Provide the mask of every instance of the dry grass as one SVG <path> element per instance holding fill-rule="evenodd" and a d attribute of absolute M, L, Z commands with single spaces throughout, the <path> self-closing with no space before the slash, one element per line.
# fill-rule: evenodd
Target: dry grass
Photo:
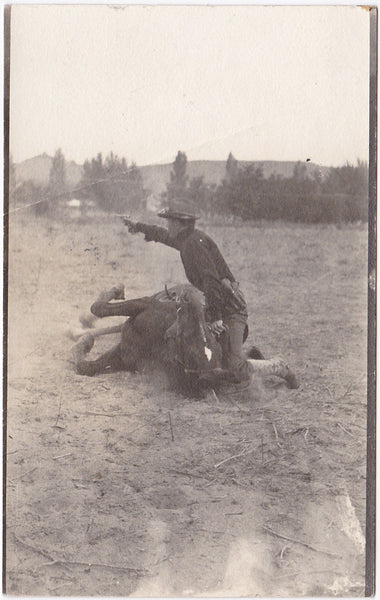
<path fill-rule="evenodd" d="M 283 354 L 301 378 L 300 390 L 291 391 L 272 380 L 255 382 L 249 391 L 229 398 L 211 393 L 202 401 L 177 396 L 158 373 L 153 376 L 123 373 L 87 378 L 76 375 L 67 360 L 70 344 L 62 333 L 87 308 L 100 290 L 124 281 L 128 298 L 149 294 L 184 277 L 177 252 L 128 235 L 118 221 L 107 218 L 82 224 L 38 222 L 21 217 L 11 222 L 9 284 L 7 551 L 7 592 L 18 595 L 126 595 L 130 594 L 167 595 L 217 594 L 246 595 L 363 595 L 364 555 L 345 525 L 351 515 L 342 513 L 336 498 L 349 497 L 363 530 L 365 521 L 366 389 L 366 229 L 362 226 L 343 227 L 267 225 L 255 228 L 207 227 L 229 262 L 250 304 L 250 340 L 268 356 Z M 245 569 L 244 578 L 232 575 L 236 558 Z M 110 339 L 96 342 L 96 351 L 112 343 Z"/>

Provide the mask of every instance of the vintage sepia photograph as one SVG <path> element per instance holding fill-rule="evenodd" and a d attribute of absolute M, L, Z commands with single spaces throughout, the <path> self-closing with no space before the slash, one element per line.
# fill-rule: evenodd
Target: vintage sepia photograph
<path fill-rule="evenodd" d="M 374 594 L 375 526 L 375 328 L 377 8 L 348 6 L 236 6 L 15 4 L 5 7 L 5 299 L 3 593 L 13 596 L 248 597 L 361 597 Z"/>

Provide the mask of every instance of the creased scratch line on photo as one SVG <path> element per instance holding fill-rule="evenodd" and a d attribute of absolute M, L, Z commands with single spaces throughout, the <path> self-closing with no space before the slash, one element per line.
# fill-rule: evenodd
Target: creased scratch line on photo
<path fill-rule="evenodd" d="M 4 215 L 13 214 L 21 210 L 24 210 L 42 203 L 51 201 L 68 196 L 81 191 L 97 185 L 101 183 L 118 183 L 123 182 L 126 180 L 118 178 L 111 178 L 101 179 L 70 190 L 67 190 L 59 194 L 52 196 L 46 197 L 36 202 L 21 206 L 7 212 L 4 212 Z M 125 172 L 126 176 L 129 173 Z"/>

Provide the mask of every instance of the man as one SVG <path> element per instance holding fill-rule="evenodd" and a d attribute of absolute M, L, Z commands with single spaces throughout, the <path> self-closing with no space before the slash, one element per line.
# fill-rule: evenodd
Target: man
<path fill-rule="evenodd" d="M 179 250 L 186 275 L 190 283 L 204 293 L 206 304 L 206 318 L 210 321 L 212 333 L 219 335 L 227 329 L 229 334 L 229 347 L 227 353 L 227 368 L 237 383 L 249 381 L 250 377 L 249 367 L 244 355 L 242 347 L 247 328 L 248 313 L 244 298 L 235 279 L 216 244 L 208 235 L 195 228 L 195 221 L 199 218 L 192 214 L 179 212 L 169 208 L 161 211 L 158 216 L 165 219 L 167 223 L 167 229 L 162 227 L 147 225 L 124 218 L 124 222 L 130 233 L 140 232 L 145 234 L 145 240 L 159 242 Z"/>

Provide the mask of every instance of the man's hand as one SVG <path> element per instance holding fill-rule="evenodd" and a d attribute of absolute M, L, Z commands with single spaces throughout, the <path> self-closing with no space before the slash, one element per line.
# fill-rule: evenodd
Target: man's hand
<path fill-rule="evenodd" d="M 216 335 L 220 335 L 224 330 L 225 332 L 225 327 L 222 320 L 218 320 L 216 321 L 215 321 L 210 325 L 210 329 L 212 333 Z"/>
<path fill-rule="evenodd" d="M 128 229 L 129 233 L 133 234 L 138 233 L 137 226 L 137 222 L 133 221 L 130 219 L 126 217 L 123 217 L 123 219 L 124 225 L 128 227 Z"/>
<path fill-rule="evenodd" d="M 245 299 L 243 294 L 239 288 L 239 283 L 235 281 L 231 282 L 227 277 L 221 280 L 222 285 L 228 290 L 230 297 L 230 301 L 236 310 L 246 309 L 246 304 Z"/>
<path fill-rule="evenodd" d="M 226 287 L 229 291 L 233 292 L 233 289 L 231 281 L 227 278 L 225 278 L 221 280 L 221 282 L 225 288 Z"/>

